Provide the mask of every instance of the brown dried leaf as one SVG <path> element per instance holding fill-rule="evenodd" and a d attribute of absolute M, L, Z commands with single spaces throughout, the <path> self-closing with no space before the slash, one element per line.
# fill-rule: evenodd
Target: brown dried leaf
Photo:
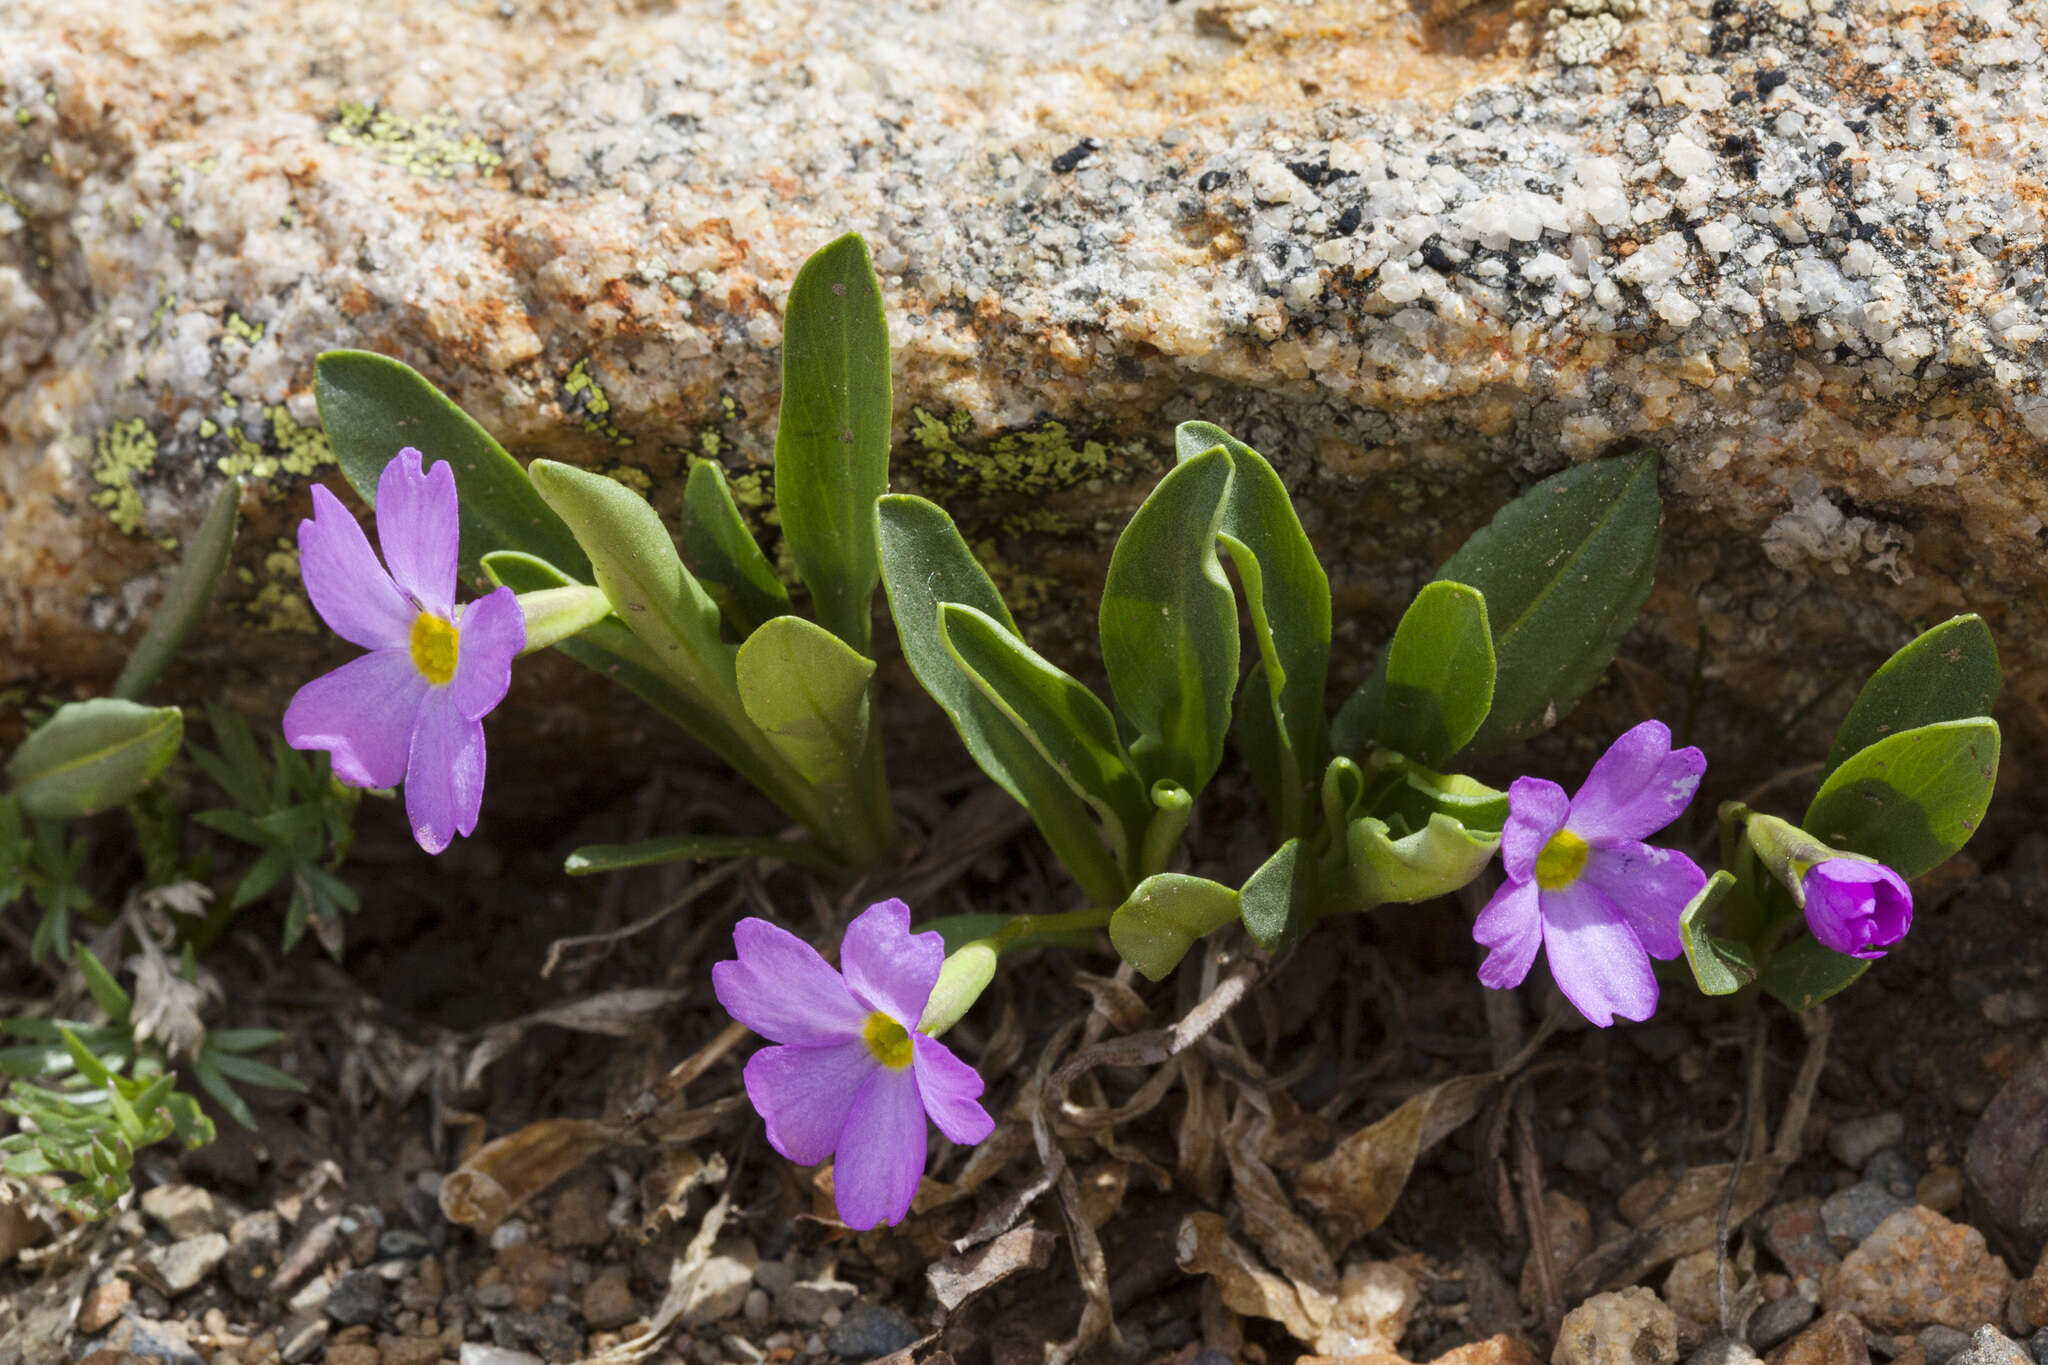
<path fill-rule="evenodd" d="M 1490 1072 L 1447 1080 L 1410 1098 L 1392 1113 L 1345 1139 L 1326 1157 L 1303 1168 L 1297 1181 L 1301 1197 L 1329 1218 L 1339 1250 L 1384 1222 L 1406 1184 L 1418 1157 L 1476 1114 L 1501 1073 Z"/>
<path fill-rule="evenodd" d="M 652 1016 L 682 998 L 683 992 L 653 988 L 628 988 L 600 993 L 561 1004 L 523 1017 L 491 1026 L 470 1055 L 463 1069 L 462 1089 L 474 1089 L 490 1065 L 511 1051 L 530 1028 L 545 1024 L 581 1032 L 621 1038 L 630 1037 Z"/>
<path fill-rule="evenodd" d="M 443 1214 L 453 1223 L 492 1229 L 525 1202 L 592 1155 L 619 1140 L 614 1126 L 594 1120 L 556 1118 L 537 1121 L 485 1145 L 443 1181 L 439 1198 Z"/>
<path fill-rule="evenodd" d="M 1033 1226 L 1018 1227 L 987 1244 L 928 1267 L 927 1279 L 942 1309 L 950 1312 L 1008 1276 L 1026 1269 L 1043 1269 L 1048 1265 L 1057 1239 L 1052 1232 Z"/>
<path fill-rule="evenodd" d="M 1259 1156 L 1270 1128 L 1270 1118 L 1241 1097 L 1223 1140 L 1233 1182 L 1232 1189 L 1242 1211 L 1242 1230 L 1276 1268 L 1291 1281 L 1327 1298 L 1338 1294 L 1339 1280 L 1335 1263 L 1314 1230 L 1295 1211 L 1275 1175 Z"/>
<path fill-rule="evenodd" d="M 1574 1302 L 1596 1291 L 1636 1283 L 1657 1265 L 1713 1246 L 1724 1203 L 1728 1206 L 1728 1226 L 1733 1228 L 1760 1210 L 1774 1193 L 1789 1163 L 1776 1155 L 1747 1162 L 1737 1172 L 1732 1164 L 1693 1167 L 1683 1173 L 1641 1227 L 1597 1247 L 1563 1277 L 1562 1294 Z"/>
<path fill-rule="evenodd" d="M 1177 1261 L 1183 1272 L 1211 1276 L 1226 1307 L 1237 1313 L 1278 1321 L 1299 1341 L 1313 1342 L 1330 1316 L 1330 1301 L 1305 1302 L 1301 1288 L 1266 1269 L 1248 1251 L 1229 1237 L 1222 1216 L 1204 1212 L 1190 1215 L 1181 1223 L 1177 1239 Z"/>

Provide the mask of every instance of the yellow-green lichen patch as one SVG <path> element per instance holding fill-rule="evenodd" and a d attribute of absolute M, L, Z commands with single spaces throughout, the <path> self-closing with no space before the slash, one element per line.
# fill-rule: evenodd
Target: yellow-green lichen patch
<path fill-rule="evenodd" d="M 156 335 L 164 319 L 177 303 L 177 295 L 170 290 L 166 281 L 161 279 L 157 283 L 159 297 L 151 315 L 149 326 L 144 338 L 145 343 Z"/>
<path fill-rule="evenodd" d="M 239 425 L 207 431 L 212 422 L 202 424 L 201 436 L 223 433 L 232 450 L 215 460 L 216 468 L 225 475 L 267 480 L 282 474 L 307 476 L 335 462 L 330 445 L 322 429 L 298 425 L 284 404 L 266 406 L 261 413 L 270 426 L 268 446 L 252 437 Z"/>
<path fill-rule="evenodd" d="M 636 466 L 622 463 L 597 470 L 644 497 L 649 496 L 653 489 L 653 480 L 647 471 Z"/>
<path fill-rule="evenodd" d="M 1064 423 L 1052 419 L 1034 427 L 1003 433 L 988 442 L 969 446 L 973 423 L 967 413 L 957 411 L 944 418 L 920 408 L 913 410 L 907 462 L 914 476 L 935 492 L 977 494 L 1023 493 L 1040 494 L 1061 490 L 1109 474 L 1113 457 L 1124 456 L 1149 463 L 1145 446 L 1136 442 L 1114 447 L 1097 440 L 1075 440 Z"/>
<path fill-rule="evenodd" d="M 250 322 L 238 312 L 229 310 L 224 321 L 225 338 L 242 341 L 245 345 L 254 346 L 262 340 L 265 328 L 263 324 Z"/>
<path fill-rule="evenodd" d="M 142 512 L 140 496 L 134 485 L 135 476 L 153 467 L 158 449 L 157 439 L 142 418 L 135 418 L 109 425 L 95 439 L 92 478 L 101 487 L 90 496 L 93 505 L 106 509 L 113 524 L 125 533 L 134 534 L 140 527 Z"/>
<path fill-rule="evenodd" d="M 632 438 L 621 433 L 611 419 L 612 404 L 592 369 L 589 358 L 577 361 L 564 378 L 563 383 L 570 408 L 583 414 L 582 428 L 585 432 L 603 437 L 621 446 L 632 445 Z"/>
<path fill-rule="evenodd" d="M 450 178 L 464 166 L 485 170 L 498 166 L 504 158 L 476 134 L 463 131 L 452 114 L 445 112 L 408 119 L 381 112 L 374 103 L 351 102 L 342 104 L 326 137 L 330 143 L 366 149 L 385 163 L 427 178 Z"/>
<path fill-rule="evenodd" d="M 299 552 L 290 540 L 280 538 L 261 561 L 265 580 L 245 609 L 254 622 L 263 630 L 297 633 L 315 633 L 317 629 L 308 601 L 300 585 Z M 256 583 L 256 575 L 245 568 L 237 571 L 237 578 L 245 584 Z"/>

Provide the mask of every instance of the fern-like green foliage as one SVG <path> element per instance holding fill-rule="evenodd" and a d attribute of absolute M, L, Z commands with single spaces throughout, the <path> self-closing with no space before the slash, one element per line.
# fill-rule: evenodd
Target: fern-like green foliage
<path fill-rule="evenodd" d="M 194 813 L 196 823 L 260 850 L 230 895 L 226 908 L 231 913 L 277 893 L 288 897 L 283 946 L 288 952 L 310 925 L 329 952 L 338 955 L 342 945 L 341 915 L 359 910 L 359 895 L 336 874 L 351 845 L 359 792 L 332 779 L 327 755 L 290 749 L 281 736 L 274 736 L 267 759 L 244 719 L 229 710 L 209 703 L 207 710 L 215 751 L 188 742 L 187 753 L 230 800 L 231 806 Z"/>
<path fill-rule="evenodd" d="M 180 1075 L 160 1042 L 138 1037 L 133 998 L 86 947 L 74 946 L 71 957 L 108 1022 L 22 1018 L 0 1020 L 0 1033 L 13 1042 L 0 1050 L 0 1075 L 8 1079 L 0 1110 L 15 1117 L 16 1131 L 0 1140 L 0 1173 L 25 1181 L 55 1175 L 66 1182 L 42 1193 L 66 1212 L 88 1219 L 106 1216 L 129 1191 L 135 1152 L 158 1143 L 174 1140 L 189 1151 L 214 1139 L 215 1127 L 195 1096 L 179 1090 Z M 254 1128 L 254 1116 L 235 1084 L 299 1091 L 305 1088 L 294 1076 L 247 1055 L 281 1041 L 283 1034 L 265 1028 L 208 1031 L 187 1063 L 195 1080 L 238 1124 Z"/>

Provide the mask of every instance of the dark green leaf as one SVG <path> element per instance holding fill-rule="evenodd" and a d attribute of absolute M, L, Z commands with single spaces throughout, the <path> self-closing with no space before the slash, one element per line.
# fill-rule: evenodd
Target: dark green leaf
<path fill-rule="evenodd" d="M 1686 959 L 1702 993 L 1712 996 L 1732 994 L 1756 979 L 1758 974 L 1753 956 L 1745 944 L 1716 936 L 1707 928 L 1706 919 L 1733 892 L 1737 880 L 1731 872 L 1718 869 L 1681 913 L 1680 928 Z"/>
<path fill-rule="evenodd" d="M 1150 819 L 1150 804 L 1117 732 L 1114 717 L 1094 693 L 1036 653 L 1012 632 L 985 613 L 965 604 L 947 603 L 940 607 L 939 632 L 954 662 L 1080 798 L 1096 812 L 1126 862 L 1136 856 L 1138 842 Z"/>
<path fill-rule="evenodd" d="M 173 577 L 143 636 L 138 641 L 110 692 L 114 698 L 139 701 L 181 649 L 204 614 L 218 580 L 227 567 L 236 532 L 241 488 L 240 478 L 230 477 L 222 484 L 198 530 L 186 544 Z"/>
<path fill-rule="evenodd" d="M 321 354 L 316 364 L 316 393 L 322 419 L 340 469 L 365 503 L 374 506 L 378 481 L 388 463 L 408 446 L 421 450 L 426 468 L 443 459 L 450 464 L 459 491 L 462 563 L 474 566 L 484 554 L 501 549 L 523 550 L 549 561 L 581 581 L 590 581 L 590 564 L 562 519 L 542 501 L 518 463 L 472 419 L 417 372 L 397 360 L 361 351 L 337 350 Z"/>
<path fill-rule="evenodd" d="M 775 469 L 778 513 L 797 571 L 811 591 L 820 622 L 861 654 L 870 652 L 871 602 L 878 575 L 874 522 L 874 503 L 886 492 L 892 411 L 889 341 L 880 293 L 864 240 L 850 233 L 815 253 L 798 272 L 786 309 L 783 354 L 783 385 L 776 437 Z"/>
<path fill-rule="evenodd" d="M 1660 538 L 1657 455 L 1646 453 L 1584 463 L 1547 478 L 1507 505 L 1443 565 L 1436 577 L 1467 584 L 1484 594 L 1492 632 L 1497 671 L 1491 710 L 1471 744 L 1479 752 L 1491 752 L 1555 722 L 1600 678 L 1646 598 L 1655 574 Z"/>
<path fill-rule="evenodd" d="M 132 798 L 161 773 L 177 752 L 182 737 L 182 715 L 176 707 L 151 708 L 111 697 L 65 704 L 23 741 L 5 767 L 23 812 L 48 819 L 72 819 L 117 806 Z"/>
<path fill-rule="evenodd" d="M 1322 766 L 1326 743 L 1324 695 L 1331 639 L 1331 603 L 1328 579 L 1301 525 L 1284 484 L 1265 457 L 1208 422 L 1186 422 L 1176 428 L 1176 458 L 1183 464 L 1220 445 L 1230 456 L 1233 472 L 1218 532 L 1243 581 L 1266 692 L 1262 729 L 1279 739 L 1274 787 L 1264 792 L 1269 803 L 1282 814 L 1281 829 L 1295 834 L 1305 809 L 1306 785 Z"/>
<path fill-rule="evenodd" d="M 205 1043 L 208 1049 L 219 1052 L 247 1052 L 273 1046 L 285 1040 L 287 1036 L 283 1031 L 267 1028 L 212 1029 L 207 1033 Z"/>
<path fill-rule="evenodd" d="M 2000 743 L 1996 722 L 1982 717 L 1942 722 L 1896 733 L 1859 750 L 1831 774 L 1820 788 L 1800 825 L 1829 846 L 1877 859 L 1910 881 L 1933 869 L 1959 850 L 1975 831 L 1989 803 L 1994 787 Z"/>
<path fill-rule="evenodd" d="M 191 1062 L 193 1073 L 200 1084 L 238 1125 L 253 1131 L 256 1127 L 255 1116 L 244 1099 L 237 1093 L 209 1058 L 203 1054 Z"/>
<path fill-rule="evenodd" d="M 1251 876 L 1240 891 L 1240 915 L 1247 930 L 1260 947 L 1274 953 L 1294 946 L 1314 920 L 1318 895 L 1315 860 L 1301 839 L 1293 837 L 1282 844 Z"/>
<path fill-rule="evenodd" d="M 716 860 L 740 858 L 763 858 L 798 865 L 829 874 L 842 872 L 842 865 L 825 850 L 812 843 L 770 838 L 709 835 L 678 835 L 625 844 L 583 846 L 570 854 L 563 869 L 570 875 L 588 875 L 687 860 Z"/>
<path fill-rule="evenodd" d="M 1989 715 L 1998 694 L 2002 677 L 1995 644 L 1983 620 L 1973 614 L 1956 616 L 1916 637 L 1884 663 L 1867 681 L 1835 736 L 1824 771 L 1831 773 L 1854 754 L 1892 734 L 1933 723 Z"/>
<path fill-rule="evenodd" d="M 127 1024 L 133 1003 L 129 994 L 90 950 L 82 946 L 77 950 L 76 965 L 80 970 L 88 990 L 99 1006 L 115 1024 Z"/>
<path fill-rule="evenodd" d="M 948 515 L 929 500 L 905 495 L 888 495 L 878 505 L 879 545 L 883 576 L 903 655 L 924 689 L 947 713 L 980 769 L 1028 810 L 1057 857 L 1095 904 L 1106 907 L 1122 904 L 1130 884 L 1091 816 L 1089 807 L 953 661 L 939 626 L 940 604 L 951 602 L 973 607 L 1014 635 L 1015 621 Z"/>
<path fill-rule="evenodd" d="M 738 637 L 745 639 L 769 620 L 792 611 L 788 592 L 759 547 L 733 500 L 722 468 L 714 460 L 700 460 L 690 471 L 686 486 L 681 538 L 685 560 L 726 617 Z"/>
<path fill-rule="evenodd" d="M 1379 744 L 1433 768 L 1461 750 L 1478 731 L 1491 706 L 1495 682 L 1495 658 L 1485 599 L 1479 590 L 1461 582 L 1439 581 L 1425 585 L 1407 609 L 1387 650 L 1383 696 L 1378 715 Z"/>
<path fill-rule="evenodd" d="M 1239 641 L 1235 601 L 1216 554 L 1216 536 L 1233 477 L 1229 453 L 1219 448 L 1181 463 L 1159 483 L 1131 519 L 1113 552 L 1100 610 L 1102 655 L 1119 711 L 1137 728 L 1131 756 L 1146 779 L 1168 778 L 1198 794 L 1220 764 L 1238 677 Z"/>
<path fill-rule="evenodd" d="M 1108 930 L 1113 945 L 1123 958 L 1150 980 L 1161 981 L 1174 969 L 1196 941 L 1240 918 L 1240 892 L 1206 879 L 1178 873 L 1162 873 L 1146 878 L 1113 914 Z"/>
<path fill-rule="evenodd" d="M 1829 998 L 1849 986 L 1869 969 L 1870 961 L 1835 952 L 1809 936 L 1801 936 L 1774 954 L 1764 968 L 1761 978 L 1762 989 L 1790 1009 L 1804 1010 Z"/>
<path fill-rule="evenodd" d="M 243 1084 L 295 1093 L 303 1093 L 308 1089 L 303 1082 L 285 1071 L 242 1054 L 219 1052 L 210 1055 L 210 1059 L 224 1077 Z"/>

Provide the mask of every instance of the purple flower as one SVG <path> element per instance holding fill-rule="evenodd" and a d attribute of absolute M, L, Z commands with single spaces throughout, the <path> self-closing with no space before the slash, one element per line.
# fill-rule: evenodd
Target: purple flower
<path fill-rule="evenodd" d="M 513 591 L 503 587 L 459 610 L 455 603 L 459 536 L 457 495 L 452 470 L 444 460 L 423 473 L 421 452 L 408 446 L 386 466 L 380 477 L 375 516 L 384 557 L 381 564 L 357 523 L 325 485 L 312 487 L 315 516 L 299 524 L 301 574 L 312 604 L 331 630 L 371 652 L 300 687 L 283 718 L 283 731 L 292 747 L 329 751 L 335 776 L 354 787 L 389 788 L 404 780 L 407 810 L 418 843 L 431 854 L 444 850 L 456 833 L 470 835 L 477 824 L 485 773 L 485 748 L 481 718 L 501 701 L 509 687 L 511 662 L 526 644 L 524 617 Z"/>
<path fill-rule="evenodd" d="M 844 976 L 795 935 L 757 918 L 741 919 L 734 932 L 738 960 L 715 963 L 712 980 L 718 1000 L 736 1020 L 780 1045 L 761 1049 L 743 1071 L 748 1097 L 765 1121 L 770 1145 L 793 1162 L 812 1166 L 836 1155 L 834 1182 L 837 1210 L 847 1226 L 863 1230 L 901 1220 L 909 1210 L 926 1162 L 926 1115 L 955 1143 L 978 1144 L 995 1126 L 977 1099 L 984 1087 L 980 1076 L 938 1041 L 916 1030 L 945 958 L 939 933 L 909 933 L 910 911 L 899 899 L 870 905 L 847 929 L 840 949 Z"/>
<path fill-rule="evenodd" d="M 1812 865 L 1802 877 L 1805 916 L 1815 939 L 1834 951 L 1865 959 L 1882 958 L 1885 949 L 1901 940 L 1911 926 L 1912 896 L 1904 880 L 1887 865 L 1858 858 L 1836 857 Z"/>
<path fill-rule="evenodd" d="M 1639 842 L 1681 815 L 1695 793 L 1706 764 L 1699 748 L 1670 749 L 1670 731 L 1659 721 L 1645 721 L 1618 738 L 1569 800 L 1556 783 L 1532 777 L 1517 778 L 1510 790 L 1510 813 L 1500 843 L 1507 880 L 1476 919 L 1474 938 L 1491 950 L 1479 969 L 1480 982 L 1493 989 L 1512 988 L 1527 976 L 1540 943 L 1548 951 L 1550 970 L 1560 989 L 1589 1021 L 1606 1028 L 1616 1015 L 1638 1021 L 1651 1017 L 1659 990 L 1649 958 L 1676 959 L 1683 951 L 1678 917 L 1706 881 L 1704 873 L 1684 854 Z"/>

